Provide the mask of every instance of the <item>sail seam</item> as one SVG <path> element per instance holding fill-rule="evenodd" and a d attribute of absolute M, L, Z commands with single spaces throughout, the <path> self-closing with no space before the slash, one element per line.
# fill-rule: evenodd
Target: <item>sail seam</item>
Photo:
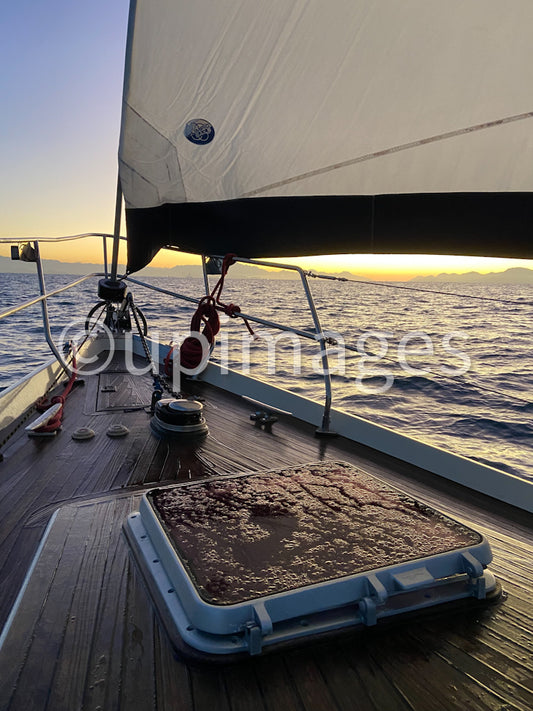
<path fill-rule="evenodd" d="M 173 154 L 180 179 L 180 183 L 181 191 L 184 196 L 184 202 L 187 202 L 187 193 L 184 180 L 176 144 L 137 110 L 131 105 L 129 101 L 125 100 L 124 104 L 131 113 L 140 121 L 164 141 L 168 144 L 169 148 L 165 157 Z M 159 186 L 142 175 L 142 173 L 123 157 L 122 142 L 119 147 L 119 164 L 121 163 L 142 179 L 146 184 L 151 186 L 159 194 Z M 169 184 L 175 185 L 175 183 L 169 174 Z M 160 200 L 158 204 L 163 204 L 166 200 Z M 123 117 L 123 123 L 125 126 L 125 120 Z"/>
<path fill-rule="evenodd" d="M 530 111 L 462 128 L 409 142 L 370 153 L 340 162 L 309 171 L 305 173 L 272 183 L 242 194 L 241 197 L 253 197 L 265 192 L 313 177 L 325 174 L 336 170 L 418 147 L 468 134 L 522 120 L 533 118 L 533 111 Z"/>

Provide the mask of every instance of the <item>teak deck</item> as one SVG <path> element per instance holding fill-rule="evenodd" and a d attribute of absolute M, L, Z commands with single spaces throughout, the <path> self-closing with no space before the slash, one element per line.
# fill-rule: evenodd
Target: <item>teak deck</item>
<path fill-rule="evenodd" d="M 283 417 L 268 434 L 250 423 L 250 405 L 210 386 L 195 383 L 196 396 L 203 400 L 210 435 L 187 445 L 158 439 L 150 432 L 148 415 L 142 407 L 150 401 L 151 379 L 131 377 L 116 360 L 104 375 L 90 377 L 67 400 L 62 433 L 51 439 L 29 439 L 22 430 L 8 442 L 0 468 L 0 625 L 10 618 L 0 657 L 0 709 L 99 709 L 254 710 L 425 711 L 459 709 L 529 711 L 533 706 L 533 517 L 343 439 L 315 439 L 311 426 Z M 495 554 L 491 569 L 503 585 L 504 597 L 497 605 L 395 623 L 324 641 L 309 642 L 291 651 L 278 651 L 229 666 L 203 667 L 186 664 L 175 655 L 130 554 L 121 528 L 126 515 L 135 509 L 144 490 L 157 484 L 220 474 L 270 469 L 319 460 L 347 460 L 488 536 Z M 131 434 L 119 440 L 105 436 L 108 425 L 119 422 L 128 426 Z M 90 426 L 96 433 L 94 440 L 72 441 L 70 433 L 79 426 Z M 47 526 L 50 531 L 28 576 L 28 570 Z"/>

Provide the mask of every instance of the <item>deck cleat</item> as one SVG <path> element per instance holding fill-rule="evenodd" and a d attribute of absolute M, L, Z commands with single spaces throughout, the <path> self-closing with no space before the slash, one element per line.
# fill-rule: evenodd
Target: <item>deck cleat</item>
<path fill-rule="evenodd" d="M 268 433 L 272 433 L 272 425 L 279 420 L 278 419 L 277 414 L 292 416 L 291 412 L 278 408 L 243 395 L 242 398 L 253 405 L 257 408 L 250 416 L 250 420 L 254 422 L 256 428 L 263 429 Z"/>

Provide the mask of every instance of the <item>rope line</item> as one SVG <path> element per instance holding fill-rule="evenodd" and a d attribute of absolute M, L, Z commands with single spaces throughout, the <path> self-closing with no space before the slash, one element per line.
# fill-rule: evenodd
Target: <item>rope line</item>
<path fill-rule="evenodd" d="M 73 371 L 62 393 L 53 397 L 49 400 L 43 396 L 36 404 L 36 409 L 41 412 L 44 412 L 55 404 L 61 404 L 61 407 L 55 416 L 48 421 L 45 425 L 43 425 L 36 430 L 37 433 L 45 433 L 54 432 L 60 429 L 62 422 L 64 410 L 64 406 L 66 399 L 71 391 L 77 378 L 76 360 L 73 354 L 72 361 L 72 367 Z"/>
<path fill-rule="evenodd" d="M 458 298 L 462 298 L 470 300 L 491 301 L 504 304 L 508 304 L 522 306 L 532 306 L 533 302 L 524 302 L 485 296 L 480 296 L 465 294 L 461 294 L 454 292 L 449 292 L 438 290 L 425 289 L 417 287 L 409 287 L 396 285 L 385 282 L 360 280 L 343 277 L 337 277 L 329 275 L 322 275 L 310 271 L 305 274 L 311 278 L 361 284 L 373 286 L 375 285 L 393 289 L 420 292 L 430 294 L 435 294 L 447 296 L 453 296 Z"/>
<path fill-rule="evenodd" d="M 163 394 L 163 388 L 167 390 L 169 394 L 176 398 L 180 398 L 180 393 L 175 391 L 165 376 L 160 376 L 158 367 L 153 359 L 137 314 L 138 310 L 134 303 L 130 292 L 128 295 L 128 307 L 134 318 L 135 323 L 137 327 L 139 338 L 145 353 L 145 357 L 151 366 L 153 382 L 153 389 L 150 409 L 152 413 L 156 402 L 162 398 Z"/>

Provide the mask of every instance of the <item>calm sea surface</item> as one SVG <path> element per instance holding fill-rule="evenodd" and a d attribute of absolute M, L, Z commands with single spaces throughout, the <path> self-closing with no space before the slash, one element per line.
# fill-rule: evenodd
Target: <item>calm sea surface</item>
<path fill-rule="evenodd" d="M 312 280 L 312 288 L 323 330 L 331 333 L 338 343 L 357 350 L 331 349 L 330 362 L 333 385 L 333 406 L 444 448 L 520 476 L 533 478 L 533 339 L 531 329 L 532 285 L 498 285 L 426 284 L 419 286 L 429 293 L 379 285 Z M 243 370 L 313 399 L 322 400 L 324 392 L 318 345 L 303 338 L 280 337 L 275 329 L 252 324 L 257 337 L 252 340 L 240 319 L 226 319 L 214 356 L 235 370 Z M 240 305 L 242 312 L 312 332 L 313 325 L 299 281 L 231 280 L 231 271 L 221 300 Z M 0 322 L 0 389 L 8 386 L 50 357 L 43 333 L 39 304 Z M 166 343 L 183 338 L 189 329 L 193 306 L 132 284 L 135 300 L 147 319 L 151 335 Z M 85 316 L 96 300 L 96 280 L 92 280 L 50 299 L 51 330 L 57 343 L 82 330 Z M 0 274 L 0 311 L 38 294 L 37 278 L 32 275 Z M 203 285 L 202 279 L 147 278 L 143 280 L 188 296 L 201 297 Z M 77 277 L 54 275 L 47 277 L 48 291 L 73 281 Z"/>

